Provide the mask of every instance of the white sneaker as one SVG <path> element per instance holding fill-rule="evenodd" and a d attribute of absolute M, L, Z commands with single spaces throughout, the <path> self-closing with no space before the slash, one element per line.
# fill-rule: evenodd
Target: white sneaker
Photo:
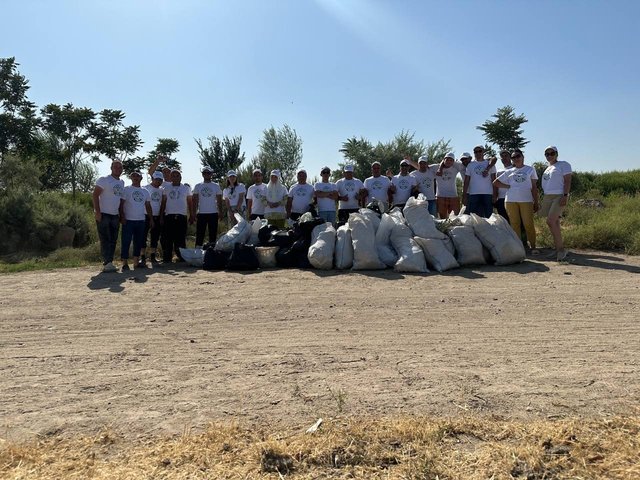
<path fill-rule="evenodd" d="M 565 249 L 561 249 L 563 250 L 558 251 L 557 256 L 557 261 L 560 262 L 565 260 L 568 255 L 569 252 Z"/>
<path fill-rule="evenodd" d="M 105 264 L 102 271 L 105 273 L 108 273 L 117 272 L 118 269 L 117 268 L 112 262 Z"/>

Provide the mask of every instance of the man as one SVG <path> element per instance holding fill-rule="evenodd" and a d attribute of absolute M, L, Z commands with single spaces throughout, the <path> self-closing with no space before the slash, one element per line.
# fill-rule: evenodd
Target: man
<path fill-rule="evenodd" d="M 128 262 L 130 245 L 133 239 L 133 264 L 134 268 L 142 268 L 146 266 L 145 263 L 139 263 L 139 255 L 142 249 L 145 231 L 145 216 L 150 219 L 150 227 L 153 228 L 152 211 L 150 201 L 150 194 L 148 190 L 141 187 L 142 173 L 138 171 L 133 171 L 130 176 L 132 181 L 132 185 L 125 187 L 123 197 L 120 203 L 120 220 L 123 226 L 121 240 L 121 251 L 122 271 L 129 270 Z"/>
<path fill-rule="evenodd" d="M 343 178 L 337 181 L 336 185 L 338 192 L 338 221 L 342 223 L 347 222 L 350 214 L 357 212 L 360 205 L 360 200 L 364 187 L 364 185 L 362 181 L 354 177 L 353 171 L 354 169 L 353 165 L 345 165 L 343 171 Z"/>
<path fill-rule="evenodd" d="M 383 203 L 386 212 L 389 200 L 389 191 L 392 184 L 390 179 L 386 176 L 381 175 L 381 164 L 377 161 L 371 164 L 371 168 L 372 176 L 368 177 L 364 182 L 364 187 L 365 205 L 366 205 L 373 201 L 379 201 Z"/>
<path fill-rule="evenodd" d="M 214 243 L 217 238 L 218 222 L 219 212 L 222 211 L 222 191 L 220 187 L 217 183 L 212 182 L 213 169 L 207 166 L 202 169 L 203 182 L 196 184 L 193 190 L 192 203 L 193 201 L 193 209 L 196 213 L 196 236 L 195 247 L 200 249 L 203 245 L 205 233 L 208 227 L 209 239 L 209 243 Z"/>
<path fill-rule="evenodd" d="M 145 230 L 144 237 L 140 259 L 142 266 L 146 265 L 146 257 L 148 253 L 152 263 L 157 263 L 156 253 L 162 227 L 160 220 L 160 211 L 162 199 L 162 194 L 163 174 L 157 171 L 152 174 L 152 183 L 145 186 L 150 195 L 150 203 L 152 212 L 151 216 L 146 216 L 145 221 Z M 147 239 L 150 233 L 150 245 L 147 249 Z"/>
<path fill-rule="evenodd" d="M 179 261 L 183 261 L 178 248 L 186 248 L 186 235 L 188 222 L 192 224 L 194 221 L 192 197 L 191 189 L 186 185 L 181 184 L 182 177 L 181 172 L 177 169 L 173 169 L 171 173 L 172 183 L 164 188 L 161 209 L 161 220 L 164 224 L 163 229 L 163 242 L 162 246 L 163 254 L 163 263 L 170 264 L 172 261 L 173 251 L 177 254 Z"/>
<path fill-rule="evenodd" d="M 494 186 L 493 196 L 494 198 L 494 204 L 499 215 L 500 215 L 508 221 L 509 219 L 505 206 L 505 199 L 508 188 L 499 188 Z M 504 172 L 512 168 L 511 154 L 510 150 L 502 149 L 499 154 L 502 165 L 502 167 L 497 168 L 496 178 L 500 177 Z"/>
<path fill-rule="evenodd" d="M 263 182 L 263 175 L 260 169 L 255 169 L 253 172 L 253 178 L 254 184 L 250 186 L 247 192 L 247 201 L 248 205 L 247 213 L 249 220 L 254 220 L 257 218 L 264 218 L 265 213 L 267 186 Z"/>
<path fill-rule="evenodd" d="M 120 219 L 119 214 L 120 202 L 123 197 L 124 187 L 124 182 L 120 179 L 123 169 L 122 163 L 118 160 L 113 160 L 111 164 L 111 174 L 98 179 L 95 186 L 92 196 L 93 205 L 98 234 L 101 246 L 101 254 L 103 261 L 103 272 L 116 272 L 117 269 L 113 263 L 113 259 L 115 252 L 119 228 L 119 223 Z"/>
<path fill-rule="evenodd" d="M 484 159 L 484 147 L 479 145 L 474 148 L 474 160 L 469 163 L 466 168 L 463 186 L 463 203 L 467 206 L 465 213 L 469 214 L 474 213 L 482 217 L 486 218 L 490 217 L 493 212 L 493 182 L 496 177 L 496 168 L 490 164 L 490 160 Z"/>
<path fill-rule="evenodd" d="M 303 214 L 310 210 L 313 201 L 314 189 L 312 186 L 306 183 L 307 178 L 307 174 L 306 170 L 302 169 L 297 172 L 297 183 L 292 186 L 288 194 L 286 209 L 287 218 L 295 221 Z"/>
<path fill-rule="evenodd" d="M 160 162 L 168 160 L 166 156 L 158 154 L 155 159 L 153 164 L 149 166 L 148 173 L 151 177 L 159 168 L 163 176 L 164 185 L 171 185 L 171 170 L 166 163 L 160 166 Z"/>
<path fill-rule="evenodd" d="M 428 165 L 428 160 L 426 156 L 421 156 L 419 159 L 416 170 L 409 174 L 415 178 L 418 188 L 418 192 L 423 194 L 428 201 L 428 209 L 430 214 L 434 216 L 437 214 L 437 209 L 435 189 L 435 181 L 438 168 L 438 164 Z"/>
<path fill-rule="evenodd" d="M 329 167 L 323 167 L 320 172 L 322 181 L 318 182 L 314 185 L 314 196 L 316 200 L 317 208 L 319 217 L 330 223 L 335 224 L 336 216 L 336 201 L 338 197 L 337 185 L 329 181 L 329 179 L 331 172 Z"/>
<path fill-rule="evenodd" d="M 393 176 L 391 180 L 392 184 L 390 189 L 392 194 L 392 203 L 394 207 L 404 208 L 405 205 L 410 196 L 418 193 L 418 186 L 416 178 L 408 173 L 410 165 L 406 158 L 400 162 L 400 174 Z"/>
<path fill-rule="evenodd" d="M 436 202 L 438 214 L 441 219 L 446 219 L 451 211 L 458 216 L 460 209 L 460 201 L 457 189 L 456 180 L 458 173 L 464 172 L 466 168 L 463 162 L 455 162 L 455 154 L 452 152 L 448 152 L 438 167 L 436 174 Z M 465 152 L 460 159 L 471 161 L 471 155 Z"/>

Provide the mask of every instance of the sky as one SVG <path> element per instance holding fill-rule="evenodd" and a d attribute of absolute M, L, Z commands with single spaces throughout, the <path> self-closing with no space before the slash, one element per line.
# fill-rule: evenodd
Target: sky
<path fill-rule="evenodd" d="M 338 149 L 351 136 L 386 142 L 405 129 L 424 141 L 450 140 L 457 157 L 485 140 L 477 128 L 501 107 L 511 105 L 529 120 L 524 126 L 526 162 L 544 161 L 544 147 L 553 144 L 576 171 L 607 171 L 640 168 L 637 139 L 640 128 L 640 37 L 637 33 L 640 1 L 570 1 L 290 0 L 1 0 L 3 26 L 0 30 L 0 57 L 16 57 L 20 71 L 30 82 L 29 98 L 40 107 L 50 103 L 123 110 L 126 124 L 140 124 L 144 155 L 160 137 L 177 138 L 181 146 L 177 156 L 183 166 L 183 179 L 193 184 L 200 180 L 200 163 L 194 138 L 242 135 L 242 149 L 248 159 L 257 154 L 262 131 L 270 127 L 292 126 L 303 140 L 303 166 L 314 177 L 325 164 L 334 169 L 343 159 Z M 108 172 L 107 161 L 98 165 L 102 175 Z"/>

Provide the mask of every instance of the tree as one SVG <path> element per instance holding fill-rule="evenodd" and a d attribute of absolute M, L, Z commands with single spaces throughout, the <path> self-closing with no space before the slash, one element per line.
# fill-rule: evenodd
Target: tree
<path fill-rule="evenodd" d="M 35 145 L 34 138 L 39 122 L 36 112 L 36 105 L 27 99 L 27 92 L 30 87 L 25 77 L 18 72 L 18 64 L 13 57 L 0 59 L 0 164 L 7 153 L 13 152 L 19 155 L 29 156 L 33 153 Z"/>
<path fill-rule="evenodd" d="M 505 149 L 509 150 L 518 149 L 522 149 L 529 142 L 523 136 L 523 130 L 521 126 L 528 121 L 524 114 L 516 115 L 513 107 L 508 105 L 497 110 L 496 114 L 492 115 L 495 120 L 488 120 L 476 128 L 484 132 L 483 134 L 487 143 L 497 145 L 499 149 Z"/>
<path fill-rule="evenodd" d="M 203 167 L 207 166 L 213 169 L 213 174 L 212 179 L 216 182 L 222 182 L 226 177 L 226 173 L 230 170 L 237 170 L 240 165 L 244 162 L 245 158 L 244 152 L 241 153 L 241 148 L 242 136 L 235 136 L 231 138 L 225 135 L 222 140 L 215 136 L 211 136 L 207 137 L 209 144 L 205 146 L 200 139 L 195 139 L 200 157 L 200 161 Z"/>
<path fill-rule="evenodd" d="M 124 161 L 131 155 L 132 155 L 142 146 L 143 142 L 140 138 L 140 127 L 136 125 L 130 126 L 125 126 L 123 122 L 126 116 L 121 110 L 104 109 L 97 114 L 97 120 L 91 124 L 90 133 L 94 142 L 93 146 L 94 162 L 99 161 L 99 155 L 104 155 L 110 159 L 117 159 Z"/>
<path fill-rule="evenodd" d="M 280 169 L 283 183 L 287 186 L 291 186 L 295 182 L 297 170 L 302 160 L 303 153 L 302 146 L 302 140 L 294 129 L 285 124 L 282 128 L 276 129 L 273 126 L 263 131 L 263 137 L 259 143 L 259 153 L 251 159 L 250 169 L 260 168 L 265 175 L 269 175 L 270 171 L 274 169 Z"/>
<path fill-rule="evenodd" d="M 138 156 L 131 158 L 126 158 L 123 162 L 123 172 L 128 175 L 135 171 L 140 171 L 143 173 L 154 163 L 159 155 L 165 158 L 164 164 L 171 168 L 180 168 L 181 164 L 174 156 L 179 149 L 179 144 L 178 140 L 170 138 L 158 138 L 155 147 L 144 156 Z"/>
<path fill-rule="evenodd" d="M 79 166 L 77 174 L 77 186 L 78 190 L 84 193 L 91 192 L 94 188 L 95 185 L 98 178 L 98 170 L 94 163 L 87 161 L 83 161 Z"/>

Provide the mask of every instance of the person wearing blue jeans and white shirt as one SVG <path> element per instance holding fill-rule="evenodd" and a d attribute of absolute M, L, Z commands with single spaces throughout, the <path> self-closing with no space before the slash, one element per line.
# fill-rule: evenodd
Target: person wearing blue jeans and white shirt
<path fill-rule="evenodd" d="M 149 193 L 152 212 L 152 216 L 147 216 L 145 224 L 145 231 L 140 260 L 141 263 L 146 264 L 146 257 L 148 255 L 152 263 L 157 263 L 156 255 L 159 238 L 161 233 L 160 210 L 163 192 L 162 185 L 164 178 L 162 172 L 158 171 L 154 171 L 152 175 L 152 182 L 144 187 Z M 147 248 L 147 239 L 150 233 L 149 246 Z M 153 222 L 153 229 L 151 226 Z"/>
<path fill-rule="evenodd" d="M 469 214 L 474 213 L 485 218 L 489 218 L 493 212 L 493 182 L 496 178 L 495 157 L 490 160 L 484 158 L 484 147 L 478 145 L 473 150 L 475 158 L 466 166 L 463 188 L 463 202 L 466 206 L 465 213 Z"/>
<path fill-rule="evenodd" d="M 120 202 L 123 196 L 124 188 L 124 182 L 120 179 L 123 169 L 122 163 L 118 160 L 113 160 L 111 166 L 111 174 L 100 178 L 97 181 L 92 196 L 94 212 L 101 249 L 101 254 L 103 261 L 103 272 L 114 272 L 118 270 L 113 263 L 113 259 L 115 252 L 119 228 L 120 220 L 119 214 Z"/>
<path fill-rule="evenodd" d="M 363 192 L 364 198 L 364 204 L 367 205 L 371 202 L 376 201 L 383 202 L 385 212 L 388 208 L 389 200 L 389 193 L 391 186 L 391 181 L 387 176 L 381 175 L 382 168 L 379 162 L 375 161 L 371 165 L 372 176 L 365 179 Z"/>
<path fill-rule="evenodd" d="M 139 255 L 142 249 L 145 232 L 145 214 L 150 218 L 150 227 L 153 228 L 154 224 L 150 199 L 150 194 L 148 190 L 140 186 L 142 175 L 138 170 L 130 174 L 132 185 L 125 187 L 123 197 L 120 202 L 120 221 L 122 225 L 121 250 L 122 270 L 129 270 L 128 262 L 130 246 L 133 240 L 133 250 L 132 261 L 134 268 L 144 267 L 145 263 L 139 264 Z"/>
<path fill-rule="evenodd" d="M 177 254 L 179 261 L 183 261 L 179 248 L 186 248 L 186 236 L 188 223 L 193 224 L 195 220 L 193 213 L 193 206 L 191 189 L 188 185 L 180 183 L 182 179 L 181 172 L 177 169 L 173 169 L 171 173 L 172 184 L 164 186 L 160 217 L 163 224 L 162 246 L 163 254 L 163 264 L 170 264 L 173 259 L 173 252 Z"/>
<path fill-rule="evenodd" d="M 323 167 L 320 173 L 322 180 L 314 185 L 314 195 L 316 199 L 318 214 L 318 216 L 328 222 L 335 224 L 336 218 L 336 201 L 338 197 L 337 185 L 329 181 L 329 177 L 331 172 L 329 167 Z"/>
<path fill-rule="evenodd" d="M 409 158 L 405 159 L 411 165 L 416 169 L 409 174 L 416 179 L 419 193 L 422 193 L 427 200 L 429 213 L 433 216 L 437 216 L 437 207 L 435 189 L 435 184 L 436 174 L 439 168 L 439 164 L 428 165 L 428 160 L 426 156 L 421 156 L 417 163 Z"/>
<path fill-rule="evenodd" d="M 309 211 L 313 202 L 314 190 L 313 186 L 306 183 L 307 178 L 307 174 L 306 170 L 302 169 L 297 172 L 297 183 L 291 187 L 289 192 L 286 206 L 287 218 L 295 221 L 303 214 Z"/>

